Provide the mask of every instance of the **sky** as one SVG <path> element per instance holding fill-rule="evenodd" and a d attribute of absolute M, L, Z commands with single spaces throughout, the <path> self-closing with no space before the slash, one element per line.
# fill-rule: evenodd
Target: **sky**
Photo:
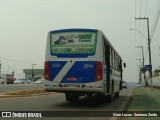
<path fill-rule="evenodd" d="M 160 2 L 159 0 L 0 0 L 0 59 L 2 66 L 2 73 L 12 73 L 14 70 L 16 76 L 24 76 L 23 69 L 32 69 L 32 64 L 36 64 L 33 68 L 43 68 L 45 59 L 45 54 L 47 35 L 49 31 L 60 29 L 69 28 L 85 28 L 98 29 L 102 30 L 111 43 L 118 52 L 127 66 L 124 71 L 124 80 L 128 82 L 138 82 L 138 73 L 139 69 L 137 65 L 141 62 L 135 59 L 142 59 L 141 49 L 134 48 L 137 46 L 144 46 L 145 64 L 149 64 L 148 61 L 148 54 L 147 50 L 148 42 L 142 35 L 135 30 L 128 30 L 131 29 L 136 29 L 142 33 L 143 35 L 147 37 L 147 22 L 144 20 L 135 20 L 135 17 L 149 17 L 150 32 L 151 32 L 154 24 L 155 19 Z M 151 44 L 152 62 L 153 70 L 157 68 L 160 64 L 159 60 L 160 58 L 160 50 L 159 48 L 160 44 L 159 40 L 160 36 L 160 24 L 158 21 Z"/>

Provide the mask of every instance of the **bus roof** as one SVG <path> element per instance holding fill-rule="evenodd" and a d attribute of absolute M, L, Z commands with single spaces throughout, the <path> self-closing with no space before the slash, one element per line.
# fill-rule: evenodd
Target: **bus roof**
<path fill-rule="evenodd" d="M 80 32 L 97 32 L 99 30 L 95 29 L 91 29 L 79 28 L 76 28 L 72 29 L 63 29 L 51 31 L 52 32 L 56 33 L 61 32 L 75 32 L 73 31 Z"/>

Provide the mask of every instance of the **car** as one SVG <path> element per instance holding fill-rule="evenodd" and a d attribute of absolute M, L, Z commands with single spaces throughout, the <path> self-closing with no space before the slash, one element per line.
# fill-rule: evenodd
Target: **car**
<path fill-rule="evenodd" d="M 29 82 L 25 79 L 23 78 L 19 78 L 15 80 L 14 83 L 15 84 L 29 84 Z"/>
<path fill-rule="evenodd" d="M 122 81 L 122 87 L 127 89 L 127 82 L 126 81 Z"/>
<path fill-rule="evenodd" d="M 44 79 L 40 79 L 36 81 L 35 80 L 35 84 L 43 84 L 44 83 Z"/>
<path fill-rule="evenodd" d="M 137 84 L 136 87 L 143 87 L 145 85 L 143 84 Z"/>
<path fill-rule="evenodd" d="M 34 83 L 32 82 L 34 81 L 29 79 L 27 80 L 26 80 L 28 84 Z"/>
<path fill-rule="evenodd" d="M 13 84 L 16 79 L 17 78 L 15 78 L 11 76 L 12 77 L 6 77 L 5 80 L 6 78 L 6 83 L 9 84 Z"/>

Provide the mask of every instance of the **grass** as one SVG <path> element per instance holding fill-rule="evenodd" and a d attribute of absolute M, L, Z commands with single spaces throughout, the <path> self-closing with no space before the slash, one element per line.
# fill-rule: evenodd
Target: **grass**
<path fill-rule="evenodd" d="M 131 103 L 130 108 L 129 106 L 128 111 L 147 111 L 145 112 L 149 113 L 149 111 L 158 111 L 159 113 L 160 109 L 160 90 L 158 89 L 153 89 L 152 91 L 150 87 L 137 87 L 134 92 L 133 97 L 134 95 L 133 101 Z M 125 120 L 160 120 L 160 117 L 127 117 L 125 118 L 123 119 Z"/>
<path fill-rule="evenodd" d="M 137 87 L 134 92 L 134 98 L 128 110 L 129 111 L 160 111 L 160 90 L 156 89 L 153 89 L 151 92 L 151 88 L 149 88 Z"/>

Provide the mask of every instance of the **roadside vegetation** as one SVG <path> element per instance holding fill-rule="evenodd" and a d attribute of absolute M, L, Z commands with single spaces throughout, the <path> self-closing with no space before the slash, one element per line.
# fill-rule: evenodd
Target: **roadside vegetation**
<path fill-rule="evenodd" d="M 45 94 L 49 93 L 41 89 L 35 89 L 33 90 L 24 90 L 12 91 L 3 93 L 3 95 L 7 95 L 16 96 L 16 95 L 21 96 L 26 96 L 27 94 L 27 96 L 39 94 Z"/>

